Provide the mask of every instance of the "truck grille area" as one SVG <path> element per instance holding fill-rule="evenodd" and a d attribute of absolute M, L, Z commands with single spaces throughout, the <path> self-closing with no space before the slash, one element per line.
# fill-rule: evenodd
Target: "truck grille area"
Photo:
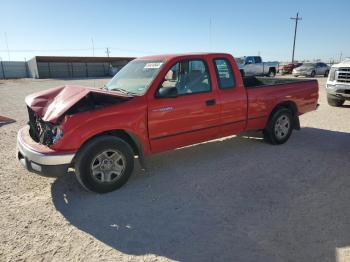
<path fill-rule="evenodd" d="M 29 133 L 31 137 L 34 141 L 44 145 L 51 145 L 53 142 L 53 135 L 52 131 L 53 125 L 50 123 L 42 121 L 34 112 L 31 108 L 27 107 L 28 111 L 29 119 L 28 123 L 30 127 L 29 132 Z"/>
<path fill-rule="evenodd" d="M 350 68 L 339 68 L 338 73 L 337 81 L 339 82 L 350 83 Z"/>

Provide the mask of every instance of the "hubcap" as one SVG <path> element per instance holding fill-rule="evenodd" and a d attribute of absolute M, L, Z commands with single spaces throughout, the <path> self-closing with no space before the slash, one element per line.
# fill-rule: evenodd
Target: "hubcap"
<path fill-rule="evenodd" d="M 117 180 L 123 173 L 125 169 L 126 160 L 124 156 L 119 151 L 112 149 L 104 151 L 95 157 L 92 162 L 91 166 L 92 176 L 97 182 L 104 183 L 111 183 Z"/>
<path fill-rule="evenodd" d="M 285 115 L 281 115 L 277 120 L 275 124 L 274 130 L 276 137 L 280 140 L 286 137 L 289 131 L 290 127 L 290 122 L 289 118 Z"/>

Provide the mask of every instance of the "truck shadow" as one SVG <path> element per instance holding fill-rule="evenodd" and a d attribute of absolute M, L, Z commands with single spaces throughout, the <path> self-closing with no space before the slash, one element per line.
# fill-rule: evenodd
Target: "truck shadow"
<path fill-rule="evenodd" d="M 52 186 L 52 197 L 55 207 L 71 224 L 120 252 L 133 255 L 153 254 L 171 259 L 183 261 L 331 261 L 342 256 L 342 250 L 350 245 L 350 211 L 348 204 L 350 197 L 350 153 L 350 134 L 312 128 L 304 128 L 299 132 L 295 132 L 287 144 L 280 146 L 271 146 L 246 137 L 230 138 L 189 147 L 158 155 L 148 158 L 148 172 L 137 169 L 127 185 L 115 192 L 101 195 L 86 192 L 80 188 L 72 174 L 57 179 Z"/>

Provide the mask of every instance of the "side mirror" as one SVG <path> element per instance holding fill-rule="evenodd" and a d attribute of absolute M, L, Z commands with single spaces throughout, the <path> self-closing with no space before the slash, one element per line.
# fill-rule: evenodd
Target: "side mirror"
<path fill-rule="evenodd" d="M 161 86 L 158 90 L 156 94 L 156 97 L 159 98 L 176 98 L 178 95 L 177 88 L 175 87 L 163 87 Z"/>

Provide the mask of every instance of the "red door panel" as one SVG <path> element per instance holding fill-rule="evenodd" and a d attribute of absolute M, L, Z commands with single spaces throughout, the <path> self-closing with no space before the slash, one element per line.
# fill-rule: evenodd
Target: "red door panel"
<path fill-rule="evenodd" d="M 148 115 L 149 135 L 152 152 L 159 152 L 208 140 L 215 138 L 219 136 L 219 127 L 220 117 L 219 119 L 220 109 L 217 100 L 216 93 L 212 91 L 209 93 L 202 93 L 180 96 L 176 98 L 166 98 L 154 99 L 149 102 Z M 207 105 L 207 101 L 211 101 L 211 105 Z M 214 99 L 215 104 L 212 103 Z"/>

